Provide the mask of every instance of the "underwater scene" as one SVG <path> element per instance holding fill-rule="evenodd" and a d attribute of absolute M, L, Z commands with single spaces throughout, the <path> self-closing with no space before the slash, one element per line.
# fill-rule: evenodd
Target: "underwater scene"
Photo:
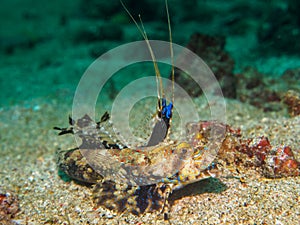
<path fill-rule="evenodd" d="M 300 216 L 300 0 L 256 0 L 252 1 L 190 0 L 186 1 L 174 0 L 68 0 L 62 1 L 2 0 L 0 10 L 0 139 L 1 151 L 0 174 L 0 225 L 59 224 L 63 225 L 92 224 L 179 224 L 247 224 L 251 225 L 266 224 L 299 224 Z"/>

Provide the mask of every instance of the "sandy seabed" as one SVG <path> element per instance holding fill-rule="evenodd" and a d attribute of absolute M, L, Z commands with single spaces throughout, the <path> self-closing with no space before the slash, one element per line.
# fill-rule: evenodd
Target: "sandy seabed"
<path fill-rule="evenodd" d="M 218 179 L 202 180 L 175 192 L 169 221 L 164 221 L 158 212 L 148 213 L 139 217 L 129 213 L 118 214 L 102 207 L 96 207 L 92 201 L 92 192 L 90 187 L 60 177 L 56 166 L 55 151 L 58 149 L 69 149 L 76 146 L 73 137 L 67 135 L 59 136 L 53 129 L 54 126 L 65 127 L 68 126 L 68 116 L 72 110 L 72 99 L 69 97 L 74 94 L 80 76 L 92 62 L 96 50 L 99 54 L 120 44 L 120 41 L 113 42 L 77 43 L 74 37 L 86 30 L 81 28 L 93 27 L 95 20 L 84 20 L 76 15 L 81 10 L 77 3 L 82 1 L 49 1 L 46 8 L 42 1 L 3 1 L 0 15 L 3 28 L 0 30 L 1 51 L 7 51 L 0 60 L 1 104 L 5 105 L 5 108 L 0 108 L 0 145 L 1 146 L 0 190 L 10 190 L 18 196 L 20 211 L 11 222 L 12 224 L 300 224 L 300 177 L 280 178 L 280 179 L 264 179 L 246 171 L 243 183 L 239 179 L 222 177 Z M 280 51 L 280 57 L 262 58 L 252 51 L 262 44 L 254 41 L 262 23 L 261 20 L 256 20 L 256 16 L 248 20 L 243 11 L 241 15 L 236 9 L 236 14 L 227 5 L 240 3 L 238 1 L 224 2 L 216 12 L 216 7 L 204 14 L 209 16 L 207 20 L 202 15 L 200 23 L 184 23 L 172 28 L 174 35 L 172 36 L 180 41 L 178 43 L 187 43 L 189 35 L 198 30 L 227 34 L 227 27 L 223 25 L 228 23 L 228 18 L 237 18 L 242 29 L 246 28 L 245 38 L 239 35 L 227 38 L 227 47 L 237 62 L 237 68 L 243 68 L 238 64 L 260 67 L 264 73 L 281 75 L 287 68 L 299 67 L 300 63 L 298 57 L 286 56 Z M 227 123 L 236 128 L 241 128 L 245 137 L 268 136 L 272 145 L 290 145 L 297 159 L 300 160 L 300 116 L 292 118 L 284 111 L 266 113 L 247 104 L 232 100 L 227 100 Z M 266 1 L 251 1 L 252 12 L 262 12 L 264 21 L 273 7 Z M 202 98 L 195 99 L 201 119 L 208 119 L 209 108 Z M 122 43 L 135 40 L 140 37 L 133 23 L 128 28 Z M 141 117 L 148 108 L 142 106 L 136 109 L 136 116 Z M 133 120 L 133 127 L 139 127 L 143 118 Z M 207 13 L 214 13 L 216 17 L 214 22 L 208 22 L 210 17 Z M 268 10 L 266 12 L 261 5 L 264 2 Z M 38 45 L 34 48 L 30 46 L 32 42 Z M 202 1 L 214 5 L 214 1 Z M 44 99 L 32 99 L 35 95 Z M 0 225 L 10 223 L 0 221 Z M 152 27 L 146 26 L 147 32 Z M 282 4 L 281 1 L 276 1 L 277 4 Z M 1 42 L 8 43 L 6 47 Z M 150 110 L 155 111 L 155 105 Z M 64 20 L 69 21 L 62 25 Z M 10 52 L 17 51 L 9 56 Z M 246 20 L 240 20 L 245 16 Z M 61 22 L 56 21 L 61 18 Z M 175 103 L 180 104 L 180 100 Z"/>
<path fill-rule="evenodd" d="M 0 110 L 1 148 L 0 180 L 2 188 L 8 189 L 14 192 L 19 198 L 20 211 L 12 221 L 16 224 L 186 224 L 297 224 L 300 219 L 300 177 L 292 177 L 277 179 L 258 178 L 254 175 L 247 174 L 245 182 L 232 178 L 224 178 L 203 180 L 188 186 L 174 193 L 173 202 L 169 221 L 164 221 L 160 213 L 148 213 L 138 217 L 125 212 L 121 215 L 101 207 L 95 207 L 91 198 L 91 188 L 72 181 L 64 181 L 58 174 L 55 159 L 55 152 L 58 148 L 67 149 L 75 146 L 73 136 L 58 136 L 52 128 L 54 126 L 67 126 L 67 119 L 71 109 L 70 104 L 53 101 L 44 105 L 37 100 L 36 104 L 26 107 L 17 106 Z M 294 149 L 299 146 L 300 127 L 300 117 L 289 118 L 285 113 L 265 113 L 249 105 L 237 101 L 227 100 L 227 115 L 228 123 L 234 127 L 240 127 L 246 137 L 265 135 L 269 136 L 272 145 L 285 144 L 289 145 Z M 197 101 L 201 107 L 202 101 L 200 97 Z M 295 151 L 296 157 L 299 161 L 299 152 Z"/>

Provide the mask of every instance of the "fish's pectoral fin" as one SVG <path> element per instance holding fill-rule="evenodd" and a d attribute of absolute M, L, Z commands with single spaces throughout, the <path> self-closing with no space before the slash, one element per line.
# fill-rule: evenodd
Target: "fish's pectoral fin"
<path fill-rule="evenodd" d="M 70 134 L 68 133 L 73 134 L 74 134 L 73 128 L 65 128 L 53 127 L 54 130 L 58 130 L 61 131 L 57 134 L 59 135 Z"/>

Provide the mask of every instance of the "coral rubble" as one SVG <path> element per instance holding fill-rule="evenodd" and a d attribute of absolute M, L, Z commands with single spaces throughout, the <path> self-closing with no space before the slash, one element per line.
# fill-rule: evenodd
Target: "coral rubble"
<path fill-rule="evenodd" d="M 16 215 L 19 210 L 19 205 L 17 196 L 10 191 L 8 190 L 4 190 L 1 186 L 0 189 L 0 223 L 3 224 L 11 224 L 11 219 Z"/>

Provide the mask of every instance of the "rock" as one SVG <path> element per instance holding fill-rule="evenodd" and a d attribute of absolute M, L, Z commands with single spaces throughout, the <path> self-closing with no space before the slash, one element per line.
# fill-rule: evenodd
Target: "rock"
<path fill-rule="evenodd" d="M 234 60 L 230 56 L 224 49 L 225 43 L 225 38 L 221 37 L 215 37 L 203 34 L 198 33 L 194 33 L 191 37 L 187 47 L 189 49 L 195 53 L 204 60 L 204 61 L 210 68 L 220 83 L 224 96 L 232 98 L 235 98 L 236 95 L 235 90 L 235 78 L 233 74 Z M 199 96 L 202 92 L 198 84 L 193 81 L 188 75 L 177 69 L 175 71 L 175 81 L 180 85 L 186 89 L 188 93 L 192 96 Z"/>
<path fill-rule="evenodd" d="M 283 108 L 280 103 L 281 99 L 279 90 L 275 90 L 272 85 L 276 83 L 282 82 L 278 79 L 273 79 L 265 78 L 265 75 L 259 72 L 255 68 L 248 67 L 241 73 L 237 75 L 237 99 L 242 102 L 246 102 L 259 108 L 261 108 L 265 111 L 277 111 Z"/>

